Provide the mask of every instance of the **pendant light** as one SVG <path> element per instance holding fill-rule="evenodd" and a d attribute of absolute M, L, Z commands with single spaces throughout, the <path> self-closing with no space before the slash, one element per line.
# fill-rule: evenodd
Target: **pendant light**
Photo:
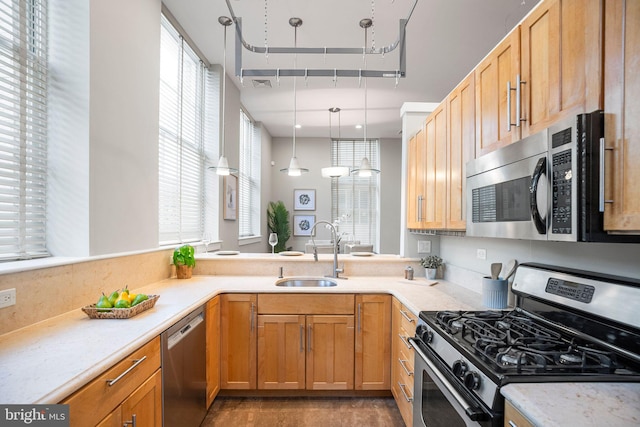
<path fill-rule="evenodd" d="M 209 167 L 215 170 L 217 175 L 224 176 L 230 175 L 232 173 L 237 173 L 239 169 L 231 168 L 230 169 L 228 161 L 225 155 L 225 141 L 226 137 L 225 132 L 225 111 L 226 89 L 226 37 L 227 27 L 232 24 L 232 20 L 228 17 L 224 16 L 219 16 L 218 21 L 224 28 L 224 46 L 222 82 L 222 93 L 221 116 L 221 154 L 216 167 Z"/>
<path fill-rule="evenodd" d="M 294 97 L 293 120 L 293 144 L 292 157 L 288 168 L 281 169 L 281 172 L 286 173 L 290 176 L 299 176 L 303 173 L 309 172 L 310 170 L 300 167 L 296 154 L 296 147 L 297 105 L 296 82 L 296 76 L 294 73 L 293 88 Z M 294 29 L 294 48 L 297 48 L 297 30 L 303 23 L 302 19 L 295 17 L 289 18 L 289 23 Z M 297 52 L 294 56 L 294 72 L 297 67 Z"/>
<path fill-rule="evenodd" d="M 372 168 L 366 153 L 361 162 L 360 168 L 354 169 L 351 172 L 361 177 L 370 177 L 375 173 L 380 173 L 380 170 Z M 363 60 L 365 73 L 367 68 L 366 61 L 367 37 L 367 30 L 373 25 L 373 21 L 367 17 L 359 21 L 360 27 L 364 29 L 364 37 Z M 365 75 L 364 80 L 364 140 L 363 138 L 366 147 L 369 143 L 367 137 L 367 78 Z"/>
<path fill-rule="evenodd" d="M 339 178 L 344 176 L 349 175 L 349 168 L 345 166 L 333 166 L 329 167 L 321 168 L 322 177 L 329 178 Z M 340 114 L 341 109 L 336 107 L 329 108 L 329 121 L 330 137 L 330 141 L 332 141 L 332 121 L 331 117 L 333 113 L 338 113 L 338 140 L 340 140 L 340 129 L 341 125 Z"/>

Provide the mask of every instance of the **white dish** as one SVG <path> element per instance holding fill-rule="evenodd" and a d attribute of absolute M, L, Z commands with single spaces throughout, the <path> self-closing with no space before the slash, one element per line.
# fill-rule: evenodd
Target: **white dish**
<path fill-rule="evenodd" d="M 229 250 L 223 250 L 215 252 L 217 253 L 215 254 L 219 255 L 238 255 L 239 253 L 239 251 Z"/>
<path fill-rule="evenodd" d="M 278 255 L 285 256 L 299 256 L 304 254 L 303 252 L 297 251 L 283 251 L 278 253 L 280 254 Z"/>
<path fill-rule="evenodd" d="M 351 255 L 354 256 L 371 256 L 375 254 L 372 252 L 352 252 Z"/>

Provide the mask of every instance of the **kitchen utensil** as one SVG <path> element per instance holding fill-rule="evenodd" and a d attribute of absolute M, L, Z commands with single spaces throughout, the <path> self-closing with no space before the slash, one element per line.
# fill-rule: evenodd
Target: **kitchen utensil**
<path fill-rule="evenodd" d="M 498 279 L 500 272 L 502 269 L 502 263 L 492 263 L 490 268 L 491 274 L 491 278 L 494 280 Z"/>
<path fill-rule="evenodd" d="M 514 259 L 508 261 L 505 267 L 506 274 L 502 277 L 506 280 L 507 280 L 514 274 L 516 269 L 518 265 L 517 261 Z"/>

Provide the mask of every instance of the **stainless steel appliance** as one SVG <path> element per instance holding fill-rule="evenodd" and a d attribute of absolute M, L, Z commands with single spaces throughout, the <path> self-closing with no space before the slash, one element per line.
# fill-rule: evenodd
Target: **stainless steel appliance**
<path fill-rule="evenodd" d="M 526 263 L 519 266 L 513 284 L 517 302 L 515 309 L 502 311 L 455 311 L 421 312 L 415 335 L 410 341 L 415 348 L 414 426 L 503 426 L 504 401 L 499 389 L 506 384 L 520 382 L 640 382 L 640 317 L 636 314 L 640 303 L 640 280 L 630 279 L 537 264 Z"/>
<path fill-rule="evenodd" d="M 168 427 L 177 426 L 184 427 L 199 426 L 206 415 L 207 409 L 206 404 L 205 337 L 205 317 L 204 308 L 200 307 L 161 334 L 163 390 L 163 426 Z"/>
<path fill-rule="evenodd" d="M 604 207 L 606 202 L 604 194 L 605 178 L 604 112 L 597 111 L 569 117 L 546 130 L 504 147 L 467 163 L 467 228 L 465 233 L 469 236 L 559 241 L 640 242 L 640 236 L 608 233 L 604 231 L 603 223 Z"/>

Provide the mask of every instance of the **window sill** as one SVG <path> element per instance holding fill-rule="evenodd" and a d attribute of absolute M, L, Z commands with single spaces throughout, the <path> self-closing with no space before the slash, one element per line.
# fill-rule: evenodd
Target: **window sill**
<path fill-rule="evenodd" d="M 259 243 L 263 240 L 261 236 L 249 236 L 251 237 L 247 237 L 239 238 L 238 242 L 239 246 L 243 246 L 253 244 Z"/>

